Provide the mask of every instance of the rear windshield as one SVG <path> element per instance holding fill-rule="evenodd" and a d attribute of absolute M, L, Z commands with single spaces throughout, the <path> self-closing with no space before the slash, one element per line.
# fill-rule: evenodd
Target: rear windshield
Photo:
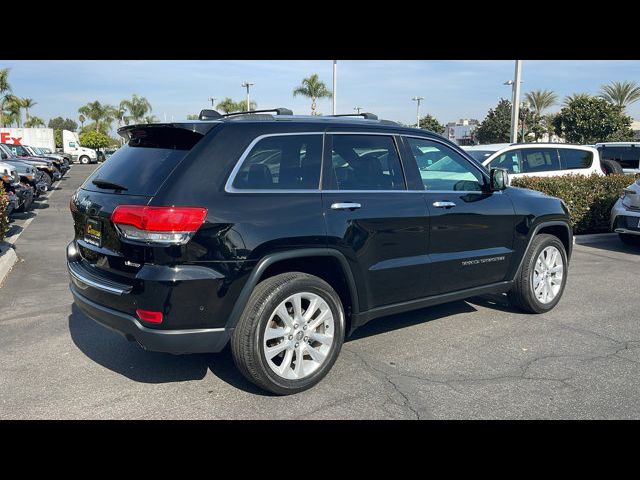
<path fill-rule="evenodd" d="M 87 179 L 82 187 L 87 190 L 101 192 L 115 192 L 113 189 L 93 184 L 93 180 L 99 180 L 127 188 L 116 192 L 130 195 L 151 196 L 155 194 L 166 179 L 173 171 L 190 150 L 203 136 L 199 133 L 177 128 L 155 128 L 133 130 L 131 140 L 112 155 L 91 175 Z"/>

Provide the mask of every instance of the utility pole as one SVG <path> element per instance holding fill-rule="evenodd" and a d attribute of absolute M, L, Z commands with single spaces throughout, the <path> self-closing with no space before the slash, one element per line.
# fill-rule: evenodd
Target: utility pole
<path fill-rule="evenodd" d="M 251 111 L 250 100 L 250 95 L 249 91 L 251 86 L 255 85 L 255 83 L 250 83 L 247 81 L 245 81 L 241 86 L 246 88 L 247 94 L 246 92 L 247 111 Z"/>
<path fill-rule="evenodd" d="M 417 119 L 416 124 L 416 128 L 419 128 L 419 116 L 420 102 L 425 98 L 423 97 L 413 97 L 412 99 L 413 101 L 417 101 L 417 110 L 416 117 Z"/>
<path fill-rule="evenodd" d="M 214 108 L 214 104 L 216 99 L 215 97 L 209 97 L 209 99 L 207 100 L 211 101 L 212 109 Z"/>
<path fill-rule="evenodd" d="M 521 77 L 521 60 L 516 60 L 515 67 L 515 73 L 512 88 L 512 107 L 511 128 L 510 135 L 511 143 L 517 143 L 518 130 L 519 108 L 520 89 Z"/>
<path fill-rule="evenodd" d="M 357 111 L 358 114 L 360 114 L 360 110 L 364 108 L 362 107 L 354 107 L 354 110 Z"/>
<path fill-rule="evenodd" d="M 333 60 L 333 90 L 332 97 L 333 107 L 332 112 L 333 110 L 333 115 L 336 115 L 337 105 L 336 101 L 337 97 L 337 60 Z"/>

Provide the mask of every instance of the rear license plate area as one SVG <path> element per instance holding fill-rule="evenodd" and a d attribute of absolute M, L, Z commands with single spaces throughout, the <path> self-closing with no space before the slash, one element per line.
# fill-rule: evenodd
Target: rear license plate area
<path fill-rule="evenodd" d="M 85 230 L 84 240 L 88 243 L 97 247 L 101 247 L 102 233 L 102 222 L 98 220 L 89 218 L 86 223 Z"/>

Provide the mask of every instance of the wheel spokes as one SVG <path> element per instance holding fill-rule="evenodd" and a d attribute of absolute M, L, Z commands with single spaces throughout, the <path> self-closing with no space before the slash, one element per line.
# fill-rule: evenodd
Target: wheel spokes
<path fill-rule="evenodd" d="M 284 337 L 287 332 L 286 329 L 282 328 L 267 328 L 264 339 L 266 341 L 270 340 Z"/>

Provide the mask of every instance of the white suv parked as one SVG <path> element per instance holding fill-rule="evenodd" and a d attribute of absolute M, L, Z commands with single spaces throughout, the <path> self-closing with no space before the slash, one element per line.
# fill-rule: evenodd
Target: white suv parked
<path fill-rule="evenodd" d="M 527 144 L 514 144 L 500 150 L 489 156 L 482 162 L 485 167 L 506 169 L 512 177 L 541 176 L 558 176 L 570 174 L 590 175 L 592 174 L 605 175 L 600 160 L 598 151 L 595 147 L 552 143 L 531 143 Z"/>

